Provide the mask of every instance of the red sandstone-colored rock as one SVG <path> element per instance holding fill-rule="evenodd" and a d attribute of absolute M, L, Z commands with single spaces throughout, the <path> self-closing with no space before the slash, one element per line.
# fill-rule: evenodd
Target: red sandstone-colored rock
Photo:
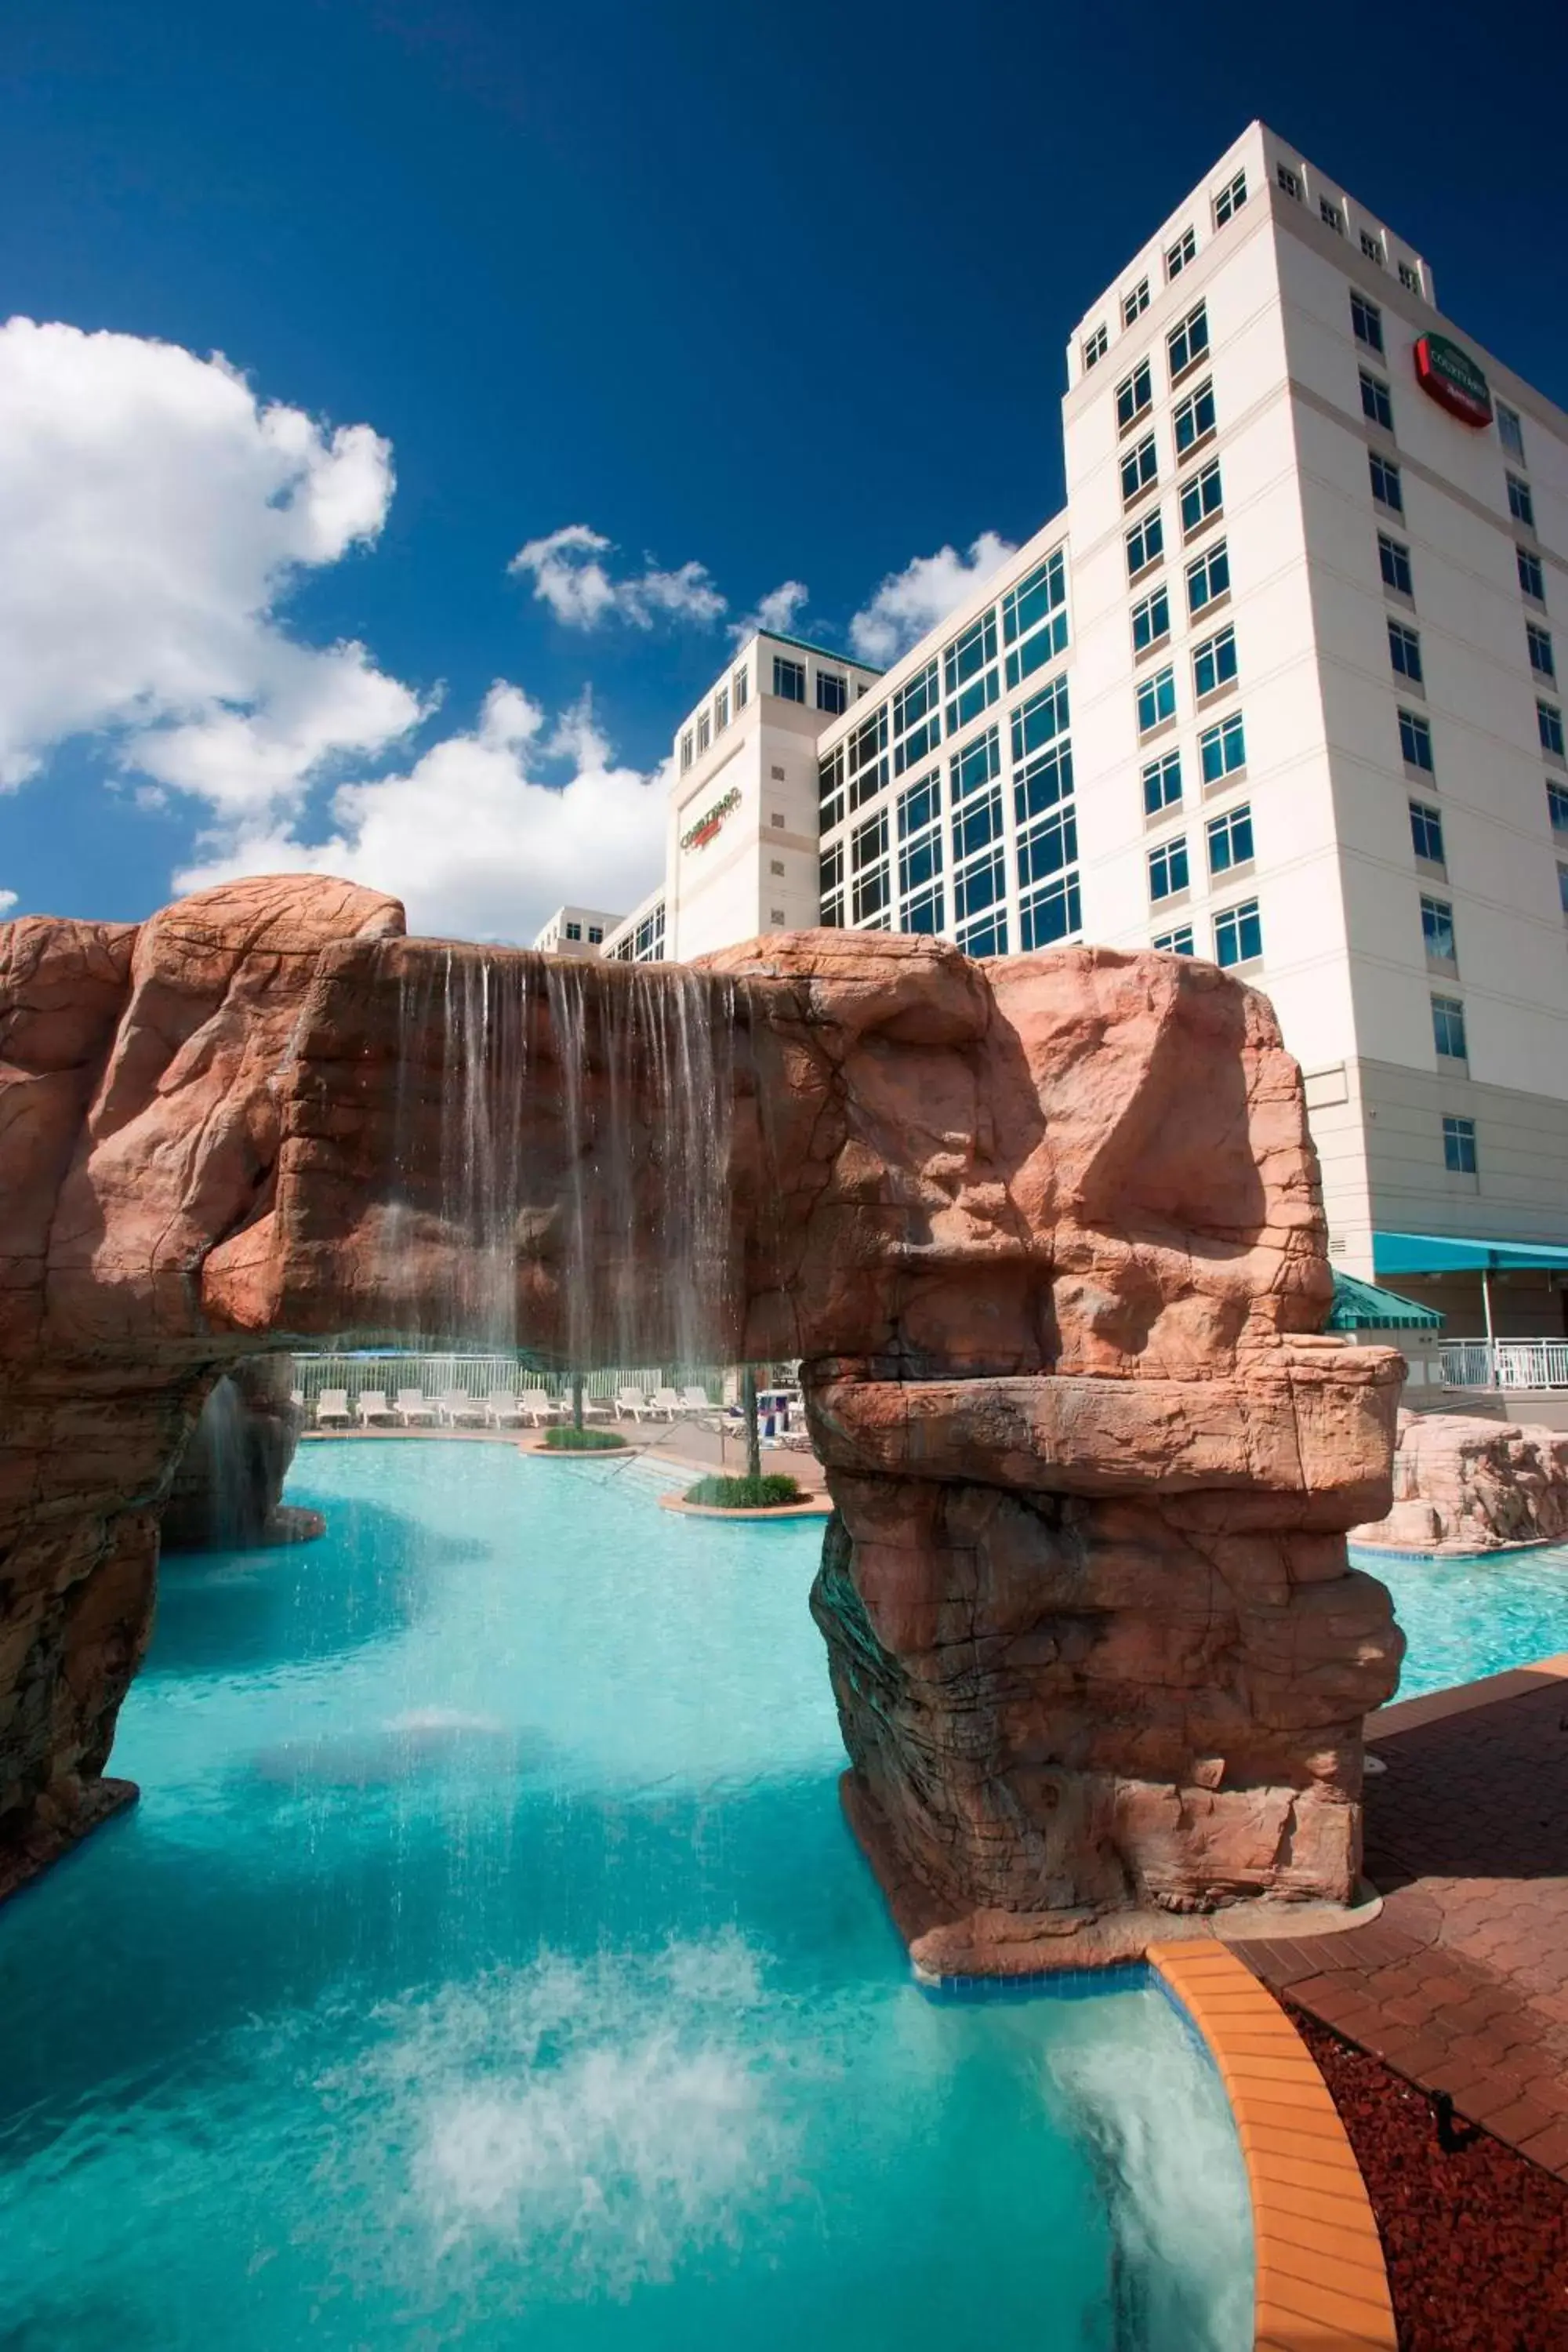
<path fill-rule="evenodd" d="M 575 1364 L 798 1357 L 837 1507 L 816 1591 L 862 1822 L 889 1882 L 918 1884 L 928 1916 L 982 1921 L 981 1946 L 1127 1906 L 1205 1906 L 1247 1895 L 1345 1896 L 1357 1869 L 1361 1717 L 1393 1690 L 1400 1647 L 1383 1588 L 1347 1570 L 1343 1528 L 1384 1507 L 1398 1359 L 1316 1337 L 1331 1286 L 1300 1080 L 1265 999 L 1193 960 L 1075 949 L 983 967 L 934 940 L 822 932 L 761 940 L 693 969 L 581 964 L 405 937 L 395 904 L 338 883 L 292 877 L 233 886 L 167 910 L 134 934 L 72 924 L 15 926 L 0 960 L 0 1180 L 19 1208 L 2 1287 L 0 1842 L 91 1816 L 118 1703 L 146 1637 L 159 1508 L 215 1374 L 242 1357 L 319 1338 L 479 1340 Z"/>
<path fill-rule="evenodd" d="M 1523 1544 L 1559 1542 L 1568 1538 L 1568 1433 L 1545 1427 L 1501 1423 L 1480 1417 L 1400 1412 L 1393 1468 L 1393 1505 L 1387 1515 L 1352 1528 L 1352 1540 L 1371 1546 L 1449 1556 L 1475 1555 Z"/>

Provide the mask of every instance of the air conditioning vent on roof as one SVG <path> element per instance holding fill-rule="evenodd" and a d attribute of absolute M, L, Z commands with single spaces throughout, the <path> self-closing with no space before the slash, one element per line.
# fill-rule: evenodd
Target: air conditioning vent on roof
<path fill-rule="evenodd" d="M 784 781 L 785 772 L 783 766 L 774 764 L 771 768 L 771 778 L 775 781 Z"/>

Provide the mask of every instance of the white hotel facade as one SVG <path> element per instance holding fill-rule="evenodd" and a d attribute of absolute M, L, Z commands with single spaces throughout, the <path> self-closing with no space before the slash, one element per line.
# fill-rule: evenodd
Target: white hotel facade
<path fill-rule="evenodd" d="M 1210 957 L 1267 990 L 1305 1076 L 1336 1267 L 1443 1307 L 1451 1331 L 1568 1331 L 1568 799 L 1563 660 L 1568 664 L 1568 417 L 1440 315 L 1428 262 L 1266 127 L 1255 122 L 1086 313 L 1068 345 L 1065 509 L 885 676 L 789 637 L 755 636 L 677 731 L 665 884 L 605 937 L 603 953 L 684 959 L 765 931 L 822 924 L 938 932 L 980 956 L 1079 940 Z"/>

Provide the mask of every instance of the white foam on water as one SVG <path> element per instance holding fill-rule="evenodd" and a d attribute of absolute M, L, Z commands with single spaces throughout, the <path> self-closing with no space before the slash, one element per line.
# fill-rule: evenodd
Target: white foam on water
<path fill-rule="evenodd" d="M 388 1733 L 422 1732 L 469 1732 L 489 1736 L 506 1736 L 509 1727 L 494 1716 L 437 1706 L 407 1710 L 386 1719 L 381 1727 Z"/>

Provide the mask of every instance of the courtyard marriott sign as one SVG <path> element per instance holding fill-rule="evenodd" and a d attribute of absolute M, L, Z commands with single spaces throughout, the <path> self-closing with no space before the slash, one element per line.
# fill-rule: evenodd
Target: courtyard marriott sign
<path fill-rule="evenodd" d="M 1459 346 L 1443 336 L 1427 332 L 1415 343 L 1415 362 L 1418 382 L 1430 397 L 1458 420 L 1479 428 L 1489 425 L 1493 419 L 1493 405 L 1487 380 L 1479 366 Z"/>
<path fill-rule="evenodd" d="M 680 837 L 680 847 L 683 852 L 704 847 L 715 835 L 728 816 L 740 803 L 742 795 L 738 786 L 732 786 Z"/>

